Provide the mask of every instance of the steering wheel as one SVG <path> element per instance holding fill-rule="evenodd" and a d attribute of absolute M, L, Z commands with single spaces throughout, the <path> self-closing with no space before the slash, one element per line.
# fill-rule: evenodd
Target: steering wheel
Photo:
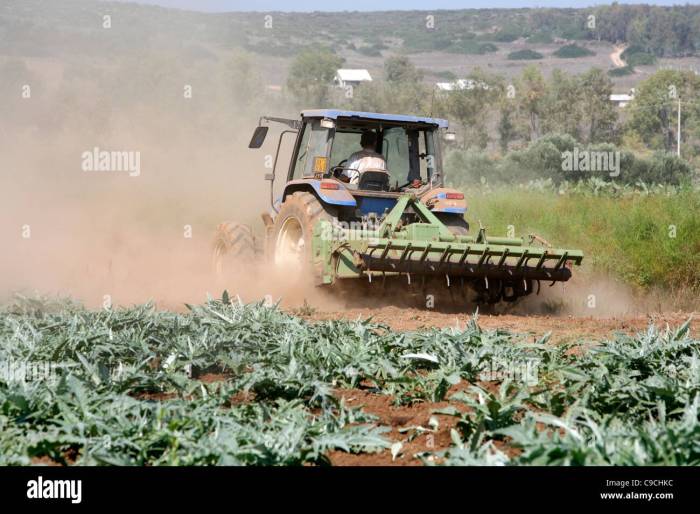
<path fill-rule="evenodd" d="M 341 173 L 346 169 L 348 169 L 343 166 L 347 163 L 347 159 L 340 161 L 337 165 L 332 167 L 331 169 L 331 173 L 334 177 L 338 178 Z"/>

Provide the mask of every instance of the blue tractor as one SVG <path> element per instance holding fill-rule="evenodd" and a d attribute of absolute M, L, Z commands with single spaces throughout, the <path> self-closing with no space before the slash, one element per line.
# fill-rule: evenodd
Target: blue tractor
<path fill-rule="evenodd" d="M 324 109 L 303 111 L 300 119 L 262 117 L 248 146 L 253 149 L 261 148 L 272 122 L 286 127 L 280 132 L 272 171 L 267 177 L 273 190 L 278 171 L 280 150 L 285 137 L 294 137 L 295 142 L 281 195 L 276 200 L 271 192 L 271 212 L 263 214 L 265 236 L 257 249 L 251 228 L 235 223 L 225 223 L 219 226 L 215 251 L 219 264 L 226 255 L 241 259 L 256 258 L 262 252 L 269 264 L 305 276 L 316 285 L 328 286 L 352 279 L 378 280 L 399 279 L 408 284 L 440 281 L 446 287 L 474 290 L 478 302 L 493 304 L 503 301 L 509 302 L 539 290 L 540 281 L 567 281 L 571 276 L 571 266 L 581 264 L 583 254 L 577 250 L 552 248 L 538 237 L 514 238 L 487 236 L 484 227 L 472 232 L 465 218 L 467 206 L 463 192 L 445 186 L 441 148 L 444 140 L 454 139 L 446 120 L 426 117 Z M 357 170 L 347 158 L 361 148 L 362 134 L 372 133 L 373 154 L 380 154 L 385 166 Z"/>

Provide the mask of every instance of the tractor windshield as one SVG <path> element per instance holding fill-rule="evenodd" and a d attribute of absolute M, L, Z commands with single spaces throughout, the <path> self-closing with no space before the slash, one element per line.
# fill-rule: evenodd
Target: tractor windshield
<path fill-rule="evenodd" d="M 435 171 L 436 163 L 432 129 L 398 127 L 338 127 L 335 132 L 330 160 L 332 166 L 343 166 L 352 154 L 362 149 L 360 141 L 363 131 L 374 130 L 378 135 L 375 151 L 383 155 L 390 178 L 392 188 L 404 186 L 418 179 L 426 183 Z"/>

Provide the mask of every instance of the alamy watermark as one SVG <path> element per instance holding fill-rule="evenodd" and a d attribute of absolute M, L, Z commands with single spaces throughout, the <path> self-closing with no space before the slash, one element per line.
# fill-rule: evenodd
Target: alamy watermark
<path fill-rule="evenodd" d="M 497 360 L 490 360 L 482 370 L 479 375 L 479 379 L 483 381 L 500 381 L 509 380 L 513 382 L 521 382 L 528 386 L 536 386 L 539 382 L 539 367 L 540 361 L 535 359 L 529 359 L 522 361 L 510 361 L 504 362 Z"/>
<path fill-rule="evenodd" d="M 40 475 L 37 479 L 27 481 L 27 491 L 26 495 L 28 499 L 65 499 L 69 500 L 74 504 L 80 504 L 82 500 L 82 480 L 76 479 L 64 479 L 60 480 L 52 479 L 45 479 Z"/>
<path fill-rule="evenodd" d="M 128 172 L 129 176 L 134 177 L 140 176 L 141 172 L 141 156 L 139 151 L 110 151 L 102 150 L 98 147 L 94 147 L 91 151 L 86 151 L 81 154 L 83 171 L 120 172 Z"/>
<path fill-rule="evenodd" d="M 57 370 L 66 366 L 55 363 L 47 361 L 37 361 L 33 362 L 4 360 L 6 361 L 0 361 L 0 381 L 7 383 L 17 383 L 44 382 L 56 383 L 59 375 Z"/>
<path fill-rule="evenodd" d="M 352 241 L 369 239 L 371 242 L 376 240 L 376 234 L 381 225 L 381 221 L 374 219 L 360 221 L 352 221 L 350 222 L 337 220 L 332 223 L 328 223 L 323 226 L 321 233 L 321 239 L 324 241 Z"/>
<path fill-rule="evenodd" d="M 607 172 L 610 177 L 616 177 L 620 175 L 620 151 L 602 151 L 580 150 L 576 147 L 572 151 L 567 151 L 562 153 L 562 171 L 569 171 L 600 172 Z"/>

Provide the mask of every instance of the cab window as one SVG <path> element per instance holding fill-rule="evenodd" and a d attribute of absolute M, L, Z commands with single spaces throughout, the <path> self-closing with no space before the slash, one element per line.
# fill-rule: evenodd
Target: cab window
<path fill-rule="evenodd" d="M 305 132 L 309 131 L 309 136 L 307 148 L 308 155 L 303 169 L 305 177 L 313 174 L 321 170 L 315 170 L 314 166 L 318 164 L 317 159 L 325 159 L 326 164 L 324 172 L 328 171 L 329 167 L 327 163 L 329 140 L 329 129 L 320 126 L 320 120 L 314 120 L 306 124 Z"/>
<path fill-rule="evenodd" d="M 342 131 L 336 130 L 331 155 L 331 166 L 338 166 L 342 161 L 347 160 L 349 156 L 358 151 L 361 150 L 360 142 L 362 131 Z"/>
<path fill-rule="evenodd" d="M 295 159 L 292 176 L 291 179 L 298 179 L 302 177 L 308 151 L 308 143 L 310 131 L 307 129 L 308 125 L 304 124 L 300 138 L 300 143 L 298 152 Z"/>

